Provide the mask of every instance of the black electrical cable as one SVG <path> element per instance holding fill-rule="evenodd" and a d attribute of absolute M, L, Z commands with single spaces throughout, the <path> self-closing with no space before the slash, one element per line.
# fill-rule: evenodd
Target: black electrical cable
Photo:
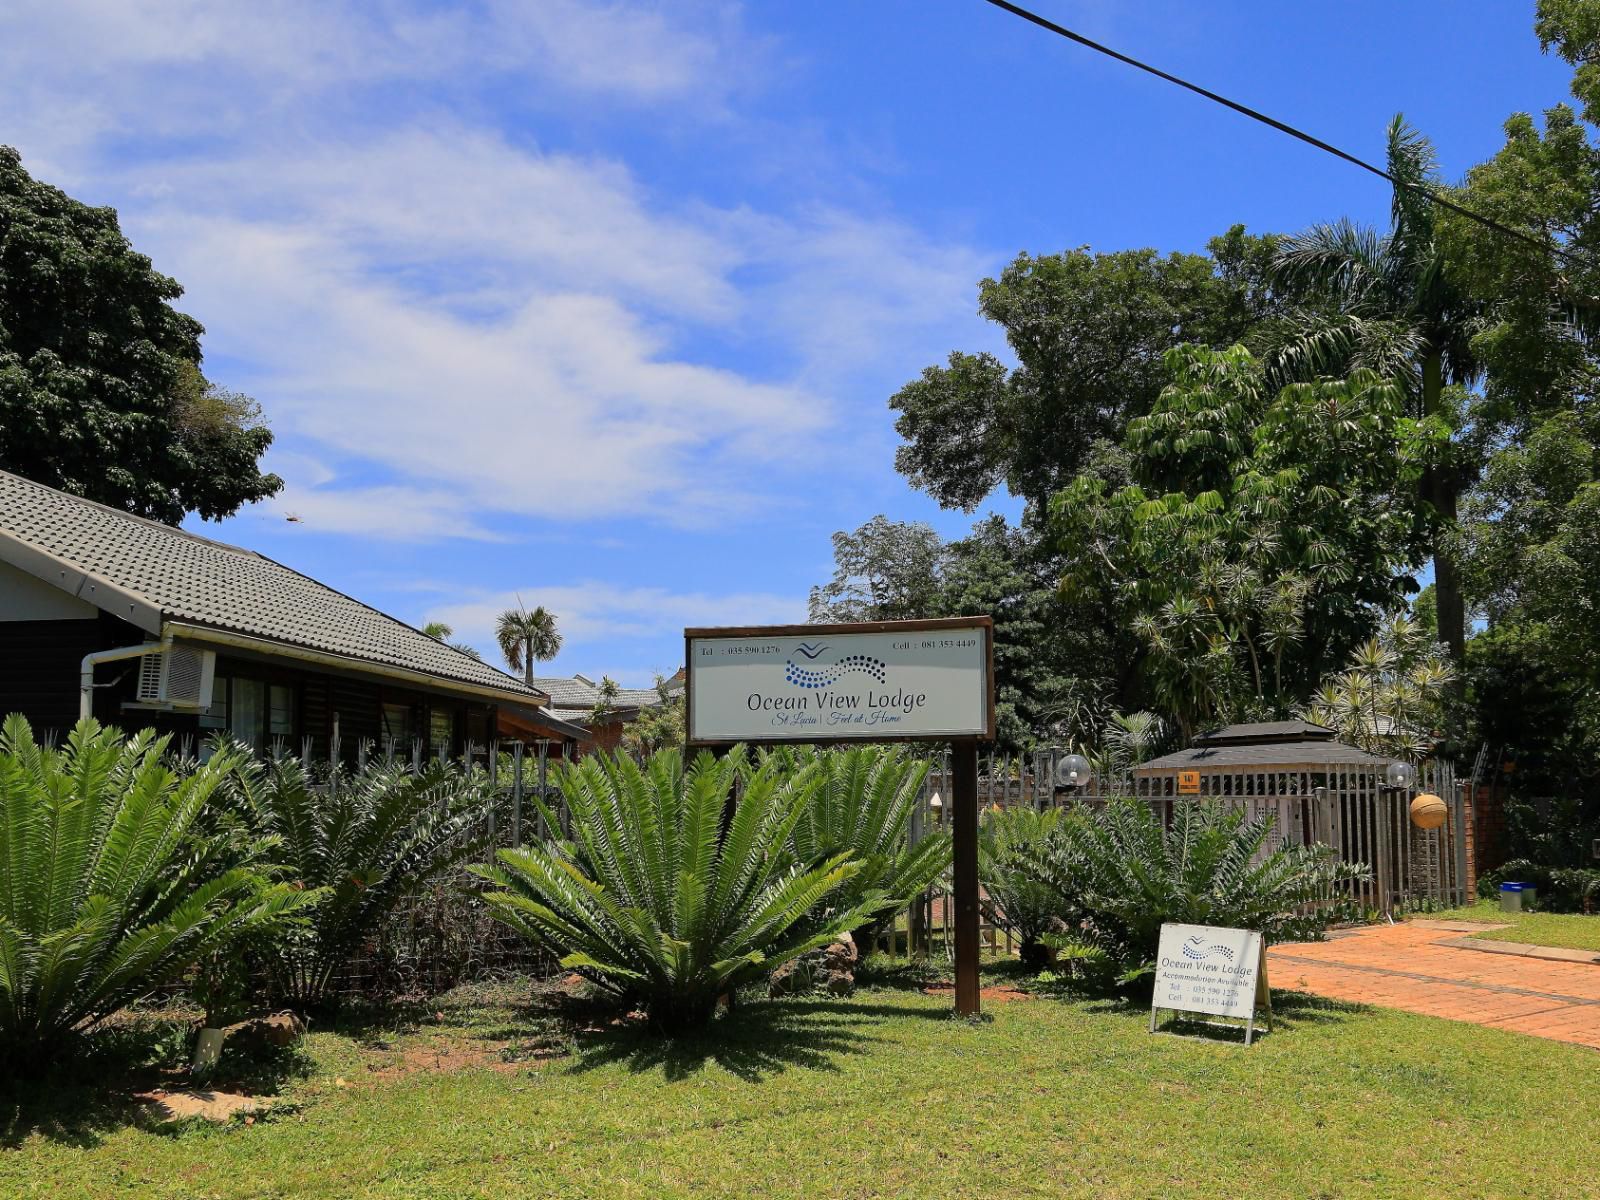
<path fill-rule="evenodd" d="M 1381 168 L 1282 121 L 1104 45 L 1006 0 L 983 0 L 989 4 L 1057 35 L 1192 92 L 1389 181 L 1395 187 L 1410 191 L 1499 233 L 1516 239 L 1576 266 L 1587 267 L 1592 265 L 1557 245 L 1476 212 L 1441 195 L 1432 189 L 1399 179 Z"/>

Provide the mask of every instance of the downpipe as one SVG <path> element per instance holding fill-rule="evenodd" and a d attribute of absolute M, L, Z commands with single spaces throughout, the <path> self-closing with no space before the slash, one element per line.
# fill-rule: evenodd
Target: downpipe
<path fill-rule="evenodd" d="M 171 649 L 172 636 L 169 632 L 159 641 L 92 652 L 83 657 L 80 664 L 80 719 L 89 718 L 93 716 L 93 693 L 96 686 L 94 679 L 96 667 L 102 663 L 127 660 L 153 653 L 164 653 Z"/>

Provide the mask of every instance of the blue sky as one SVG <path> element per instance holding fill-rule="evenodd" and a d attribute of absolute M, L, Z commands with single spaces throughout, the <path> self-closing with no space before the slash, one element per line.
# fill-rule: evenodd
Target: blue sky
<path fill-rule="evenodd" d="M 643 684 L 680 663 L 683 625 L 803 620 L 807 589 L 831 573 L 830 535 L 882 512 L 960 535 L 973 518 L 939 510 L 895 475 L 889 394 L 954 348 L 1004 350 L 974 312 L 976 283 L 1016 255 L 1077 247 L 1195 250 L 1233 222 L 1280 231 L 1343 215 L 1381 222 L 1388 206 L 1382 182 L 1171 87 L 1028 27 L 978 0 L 532 1 L 233 4 L 188 0 L 11 0 L 0 13 L 0 140 L 18 146 L 30 171 L 88 202 L 115 205 L 133 242 L 189 289 L 180 306 L 204 322 L 207 375 L 258 398 L 278 437 L 268 464 L 289 482 L 283 496 L 205 531 L 259 550 L 416 624 L 441 618 L 488 653 L 493 614 L 519 599 L 557 612 L 568 644 L 548 670 Z M 1532 37 L 1532 4 L 1501 0 L 1321 4 L 1036 0 L 1042 13 L 1377 160 L 1387 119 L 1400 110 L 1433 138 L 1452 177 L 1496 150 L 1504 117 L 1564 99 L 1568 74 Z"/>

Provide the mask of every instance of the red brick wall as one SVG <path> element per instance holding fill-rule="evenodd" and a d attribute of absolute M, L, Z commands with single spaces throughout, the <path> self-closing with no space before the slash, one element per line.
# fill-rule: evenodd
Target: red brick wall
<path fill-rule="evenodd" d="M 1468 820 L 1468 841 L 1469 874 L 1472 878 L 1497 868 L 1505 861 L 1505 792 L 1492 782 L 1476 785 L 1462 785 L 1470 813 Z"/>

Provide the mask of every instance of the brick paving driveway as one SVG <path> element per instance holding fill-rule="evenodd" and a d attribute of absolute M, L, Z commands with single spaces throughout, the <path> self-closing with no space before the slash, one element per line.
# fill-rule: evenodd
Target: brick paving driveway
<path fill-rule="evenodd" d="M 1488 952 L 1446 944 L 1460 939 L 1466 926 L 1407 924 L 1363 928 L 1340 933 L 1323 943 L 1285 943 L 1268 949 L 1268 968 L 1271 985 L 1334 998 L 1492 1026 L 1600 1049 L 1600 964 L 1555 961 Z"/>

